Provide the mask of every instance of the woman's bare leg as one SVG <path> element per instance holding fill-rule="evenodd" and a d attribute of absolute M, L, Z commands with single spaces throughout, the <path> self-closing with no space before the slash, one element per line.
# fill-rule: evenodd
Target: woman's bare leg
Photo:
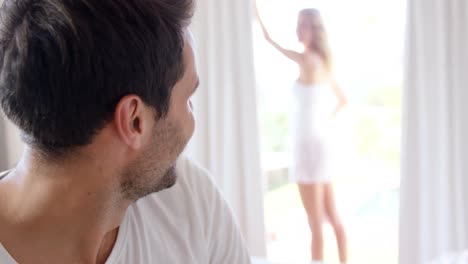
<path fill-rule="evenodd" d="M 323 231 L 324 207 L 324 191 L 323 184 L 298 184 L 299 190 L 303 204 L 307 214 L 310 230 L 312 234 L 312 244 L 311 248 L 313 261 L 323 261 L 323 250 L 324 246 L 323 237 Z"/>
<path fill-rule="evenodd" d="M 335 197 L 332 184 L 324 184 L 324 203 L 325 213 L 330 223 L 333 228 L 336 238 L 338 247 L 340 262 L 345 264 L 347 261 L 347 244 L 346 233 L 336 208 Z"/>

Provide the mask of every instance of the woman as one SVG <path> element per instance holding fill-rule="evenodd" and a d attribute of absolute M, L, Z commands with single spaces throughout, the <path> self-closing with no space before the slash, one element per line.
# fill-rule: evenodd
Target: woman
<path fill-rule="evenodd" d="M 322 89 L 330 89 L 338 100 L 338 106 L 333 110 L 333 115 L 339 112 L 346 104 L 346 98 L 334 79 L 331 67 L 330 53 L 326 34 L 319 11 L 315 9 L 306 9 L 299 12 L 297 31 L 298 40 L 304 45 L 304 52 L 297 52 L 283 48 L 271 39 L 257 12 L 258 17 L 266 39 L 279 51 L 289 59 L 298 64 L 300 71 L 299 77 L 295 83 L 293 89 L 296 100 L 296 110 L 293 117 L 294 123 L 293 162 L 290 177 L 297 184 L 308 219 L 309 224 L 312 235 L 312 263 L 323 263 L 323 223 L 326 218 L 332 226 L 337 240 L 340 261 L 345 264 L 347 260 L 347 243 L 344 229 L 336 209 L 333 190 L 330 178 L 327 172 L 326 159 L 326 149 L 321 121 L 323 118 L 317 106 L 320 100 L 319 95 Z"/>

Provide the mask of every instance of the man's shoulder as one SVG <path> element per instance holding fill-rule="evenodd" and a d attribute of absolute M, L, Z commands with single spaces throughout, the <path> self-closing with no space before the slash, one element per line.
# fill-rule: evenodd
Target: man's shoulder
<path fill-rule="evenodd" d="M 205 259 L 199 263 L 211 262 L 216 263 L 250 263 L 248 253 L 243 243 L 242 238 L 231 210 L 218 188 L 211 179 L 210 173 L 195 162 L 185 157 L 181 157 L 178 161 L 176 169 L 178 176 L 177 182 L 172 188 L 152 194 L 138 201 L 132 208 L 135 217 L 133 221 L 138 221 L 138 226 L 144 226 L 149 234 L 153 234 L 157 237 L 161 237 L 161 230 L 165 230 L 169 233 L 164 237 L 164 244 L 185 245 L 184 251 L 190 249 L 194 252 L 201 252 Z M 229 245 L 223 243 L 229 240 Z"/>
<path fill-rule="evenodd" d="M 218 189 L 212 180 L 209 172 L 200 165 L 192 160 L 184 156 L 178 159 L 176 166 L 177 182 L 173 187 L 150 195 L 142 199 L 140 202 L 149 203 L 157 203 L 172 204 L 176 207 L 186 206 L 189 204 L 192 206 L 200 206 L 208 200 L 215 198 L 219 193 Z"/>
<path fill-rule="evenodd" d="M 181 156 L 177 162 L 176 168 L 176 172 L 178 177 L 178 182 L 181 184 L 189 184 L 193 186 L 198 188 L 203 187 L 207 187 L 213 185 L 210 173 L 206 169 L 196 162 L 185 156 Z"/>
<path fill-rule="evenodd" d="M 217 188 L 212 181 L 208 172 L 195 162 L 187 158 L 183 157 L 177 161 L 176 171 L 178 175 L 176 184 L 171 188 L 151 194 L 137 201 L 132 207 L 132 211 L 139 211 L 138 215 L 145 216 L 140 221 L 153 224 L 166 219 L 173 219 L 170 221 L 178 221 L 178 225 L 182 226 L 185 224 L 203 229 L 213 207 L 213 203 L 218 202 L 222 200 L 221 195 Z"/>

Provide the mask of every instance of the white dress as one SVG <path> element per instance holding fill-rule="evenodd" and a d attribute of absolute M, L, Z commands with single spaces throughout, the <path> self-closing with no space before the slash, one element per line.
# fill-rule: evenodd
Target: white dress
<path fill-rule="evenodd" d="M 327 89 L 326 84 L 314 85 L 306 85 L 296 82 L 293 87 L 294 103 L 294 108 L 292 112 L 292 162 L 289 175 L 292 182 L 307 184 L 320 183 L 326 183 L 331 180 L 327 168 L 327 149 L 325 137 L 325 130 L 327 119 L 330 114 L 325 111 L 322 102 L 323 92 Z"/>

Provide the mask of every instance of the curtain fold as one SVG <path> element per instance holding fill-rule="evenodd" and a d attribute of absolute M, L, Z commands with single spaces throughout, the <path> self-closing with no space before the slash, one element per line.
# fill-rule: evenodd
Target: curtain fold
<path fill-rule="evenodd" d="M 404 139 L 402 149 L 402 160 L 400 248 L 400 264 L 426 263 L 438 256 L 468 249 L 468 156 L 468 101 L 468 51 L 468 3 L 464 0 L 411 0 L 408 6 L 407 52 L 404 109 Z"/>
<path fill-rule="evenodd" d="M 195 97 L 195 113 L 197 120 L 197 128 L 193 139 L 187 151 L 188 155 L 209 169 L 233 209 L 252 255 L 265 256 L 265 241 L 263 215 L 263 189 L 261 185 L 260 155 L 256 103 L 256 87 L 254 71 L 253 56 L 251 0 L 202 0 L 197 3 L 198 7 L 192 28 L 195 37 L 199 74 L 201 82 L 200 88 Z"/>

